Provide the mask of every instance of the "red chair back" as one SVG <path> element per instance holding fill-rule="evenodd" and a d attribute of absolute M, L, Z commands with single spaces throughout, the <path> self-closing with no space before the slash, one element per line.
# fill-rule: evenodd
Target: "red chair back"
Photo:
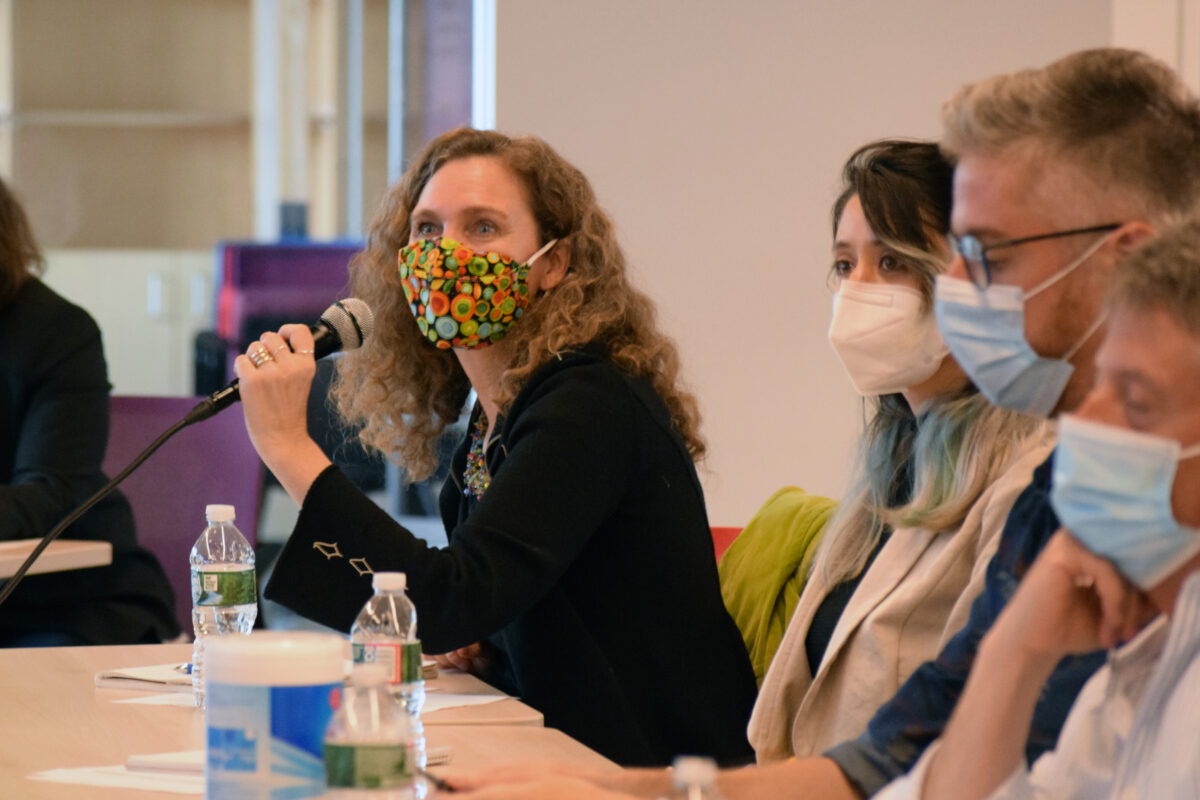
<path fill-rule="evenodd" d="M 715 556 L 718 562 L 726 550 L 734 540 L 741 533 L 742 527 L 719 527 L 715 526 L 711 528 L 714 545 Z"/>

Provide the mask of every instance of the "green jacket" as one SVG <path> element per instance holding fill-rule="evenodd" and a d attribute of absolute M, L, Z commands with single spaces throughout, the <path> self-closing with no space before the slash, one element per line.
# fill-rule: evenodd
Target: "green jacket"
<path fill-rule="evenodd" d="M 756 679 L 760 685 L 796 607 L 824 528 L 838 502 L 828 498 L 812 495 L 797 487 L 786 487 L 776 492 L 755 515 L 726 551 L 718 565 L 723 601 L 741 633 L 753 667 Z"/>

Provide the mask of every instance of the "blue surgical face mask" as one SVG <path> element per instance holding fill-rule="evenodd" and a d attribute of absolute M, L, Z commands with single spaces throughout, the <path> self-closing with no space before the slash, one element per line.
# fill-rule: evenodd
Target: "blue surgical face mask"
<path fill-rule="evenodd" d="M 1026 301 L 1068 275 L 1101 247 L 1108 237 L 1100 238 L 1069 264 L 1026 293 L 1019 287 L 992 284 L 982 291 L 970 281 L 939 275 L 935 284 L 935 313 L 939 327 L 951 353 L 979 390 L 995 405 L 1047 418 L 1055 407 L 1074 369 L 1069 360 L 1103 323 L 1104 315 L 1099 316 L 1082 337 L 1060 359 L 1039 356 L 1026 341 L 1024 330 L 1024 305 Z"/>
<path fill-rule="evenodd" d="M 1166 438 L 1067 416 L 1061 418 L 1052 476 L 1051 505 L 1063 525 L 1092 552 L 1110 560 L 1123 575 L 1144 590 L 1154 587 L 1200 551 L 1200 530 L 1176 522 L 1171 506 L 1171 494 L 1178 461 L 1200 456 L 1200 444 L 1183 449 L 1178 442 Z"/>

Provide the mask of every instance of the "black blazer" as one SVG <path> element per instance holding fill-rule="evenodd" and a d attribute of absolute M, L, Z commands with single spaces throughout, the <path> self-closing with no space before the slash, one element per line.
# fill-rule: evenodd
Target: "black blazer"
<path fill-rule="evenodd" d="M 30 279 L 0 312 L 0 540 L 42 537 L 68 513 L 107 482 L 100 468 L 107 442 L 109 388 L 100 332 L 87 312 L 62 298 L 36 279 Z M 178 636 L 172 589 L 153 555 L 137 546 L 132 515 L 125 497 L 114 492 L 63 533 L 64 538 L 105 540 L 113 544 L 113 562 L 110 566 L 27 576 L 0 609 L 0 638 L 20 632 L 48 631 L 72 634 L 94 644 L 118 644 L 157 641 Z"/>
<path fill-rule="evenodd" d="M 371 591 L 369 569 L 406 571 L 425 652 L 437 653 L 487 640 L 493 659 L 482 678 L 542 711 L 548 726 L 556 727 L 623 765 L 664 765 L 679 753 L 709 754 L 726 763 L 744 760 L 752 754 L 744 733 L 757 689 L 744 645 L 721 600 L 710 531 L 695 468 L 663 402 L 647 381 L 630 377 L 591 348 L 550 361 L 534 374 L 516 398 L 487 451 L 492 484 L 479 502 L 460 489 L 469 442 L 460 445 L 441 496 L 441 512 L 450 537 L 447 549 L 430 549 L 362 495 L 333 467 L 321 474 L 308 493 L 296 528 L 275 569 L 266 595 L 324 624 L 347 631 Z"/>

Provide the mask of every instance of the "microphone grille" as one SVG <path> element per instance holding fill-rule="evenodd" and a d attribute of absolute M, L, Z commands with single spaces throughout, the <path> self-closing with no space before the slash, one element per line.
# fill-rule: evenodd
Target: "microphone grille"
<path fill-rule="evenodd" d="M 339 337 L 343 350 L 351 350 L 359 348 L 372 333 L 374 324 L 374 315 L 367 303 L 357 298 L 346 298 L 333 304 L 322 314 L 321 319 L 332 327 Z"/>

